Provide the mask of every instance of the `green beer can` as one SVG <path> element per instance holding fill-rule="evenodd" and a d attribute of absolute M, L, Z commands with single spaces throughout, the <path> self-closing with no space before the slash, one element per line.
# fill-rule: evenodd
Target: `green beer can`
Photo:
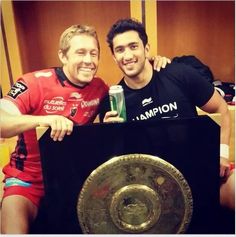
<path fill-rule="evenodd" d="M 126 120 L 126 110 L 125 99 L 123 89 L 121 85 L 113 85 L 115 86 L 111 86 L 109 90 L 110 106 L 112 111 L 117 111 L 119 117 L 123 118 L 125 122 Z"/>

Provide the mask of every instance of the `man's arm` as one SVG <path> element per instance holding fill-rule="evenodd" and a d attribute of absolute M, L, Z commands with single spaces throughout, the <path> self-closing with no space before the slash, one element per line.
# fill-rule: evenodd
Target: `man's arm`
<path fill-rule="evenodd" d="M 51 136 L 54 141 L 61 141 L 66 134 L 70 135 L 73 129 L 73 122 L 66 118 L 62 116 L 58 115 L 36 116 L 30 115 L 22 115 L 16 106 L 11 102 L 1 99 L 0 104 L 0 122 L 1 126 L 0 128 L 2 138 L 7 138 L 12 137 L 29 130 L 34 129 L 38 126 L 51 126 Z"/>
<path fill-rule="evenodd" d="M 230 132 L 230 115 L 227 104 L 215 89 L 213 96 L 210 99 L 205 105 L 201 107 L 202 110 L 209 113 L 220 113 L 221 115 L 221 130 L 220 139 L 221 147 L 220 151 L 221 159 L 221 163 L 220 176 L 222 177 L 229 172 L 229 168 L 230 164 L 228 159 L 229 157 L 228 153 L 229 153 Z"/>

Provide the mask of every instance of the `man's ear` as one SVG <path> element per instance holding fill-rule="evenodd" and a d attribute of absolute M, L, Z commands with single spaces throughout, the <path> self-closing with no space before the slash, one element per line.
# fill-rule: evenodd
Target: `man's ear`
<path fill-rule="evenodd" d="M 63 50 L 59 50 L 58 52 L 58 56 L 62 64 L 65 65 L 67 63 L 67 59 L 66 55 L 61 51 Z"/>
<path fill-rule="evenodd" d="M 150 56 L 150 45 L 148 42 L 145 47 L 145 52 L 146 58 L 149 58 Z"/>

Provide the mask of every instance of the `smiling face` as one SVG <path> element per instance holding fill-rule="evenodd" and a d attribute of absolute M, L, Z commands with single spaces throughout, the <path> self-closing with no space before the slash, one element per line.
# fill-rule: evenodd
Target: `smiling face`
<path fill-rule="evenodd" d="M 131 30 L 123 33 L 117 34 L 113 39 L 113 55 L 119 67 L 127 77 L 132 78 L 138 77 L 143 71 L 145 67 L 146 61 L 148 56 L 149 48 L 148 44 L 144 47 L 143 43 L 138 34 L 136 31 Z"/>
<path fill-rule="evenodd" d="M 72 37 L 69 42 L 70 46 L 68 50 L 65 54 L 59 50 L 59 57 L 63 65 L 63 70 L 68 79 L 74 84 L 81 86 L 85 86 L 87 84 L 92 80 L 96 73 L 98 68 L 99 54 L 99 50 L 98 45 L 96 39 L 92 36 L 85 34 L 80 34 Z"/>

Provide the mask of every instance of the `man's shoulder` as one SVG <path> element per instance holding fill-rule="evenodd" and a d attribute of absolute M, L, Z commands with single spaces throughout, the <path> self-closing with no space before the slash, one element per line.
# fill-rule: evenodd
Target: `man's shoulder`
<path fill-rule="evenodd" d="M 44 69 L 31 72 L 24 74 L 22 77 L 27 80 L 35 79 L 39 78 L 38 79 L 55 77 L 56 76 L 55 71 L 55 69 L 54 68 L 50 68 L 48 69 Z"/>
<path fill-rule="evenodd" d="M 106 84 L 102 78 L 95 76 L 97 77 L 94 77 L 91 83 L 92 86 L 101 86 L 107 89 L 108 89 L 108 85 Z"/>
<path fill-rule="evenodd" d="M 178 71 L 181 72 L 189 72 L 193 73 L 198 71 L 190 65 L 186 64 L 182 62 L 171 62 L 171 64 L 169 64 L 166 68 L 171 71 L 178 72 Z"/>
<path fill-rule="evenodd" d="M 192 69 L 192 67 L 181 62 L 172 62 L 166 66 L 166 69 L 169 70 L 176 70 L 178 71 L 183 70 L 187 70 Z"/>
<path fill-rule="evenodd" d="M 166 67 L 166 68 L 160 70 L 160 72 L 158 72 L 160 78 L 165 77 L 181 78 L 183 77 L 196 75 L 197 71 L 193 68 L 192 67 L 181 62 L 171 62 L 171 64 L 168 64 Z"/>

